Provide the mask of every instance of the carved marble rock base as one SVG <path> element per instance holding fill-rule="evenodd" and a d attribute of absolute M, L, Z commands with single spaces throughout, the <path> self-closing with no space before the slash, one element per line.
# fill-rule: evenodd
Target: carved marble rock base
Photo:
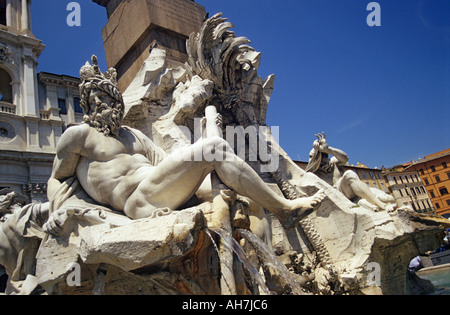
<path fill-rule="evenodd" d="M 80 256 L 85 264 L 107 263 L 121 268 L 128 271 L 161 262 L 172 258 L 181 256 L 194 247 L 199 233 L 206 225 L 204 218 L 203 213 L 197 209 L 175 212 L 166 216 L 154 218 L 143 219 L 135 221 L 130 224 L 114 229 L 110 229 L 106 226 L 97 226 L 87 229 L 81 233 Z"/>
<path fill-rule="evenodd" d="M 203 213 L 200 209 L 192 208 L 160 217 L 137 220 L 121 227 L 113 228 L 108 224 L 103 224 L 85 227 L 77 226 L 69 236 L 51 237 L 43 244 L 38 255 L 36 273 L 39 283 L 47 292 L 51 293 L 57 283 L 65 284 L 67 276 L 73 271 L 73 263 L 79 263 L 90 266 L 96 266 L 102 264 L 115 266 L 124 271 L 136 270 L 156 264 L 173 261 L 185 255 L 194 249 L 202 232 L 206 227 L 206 222 Z"/>

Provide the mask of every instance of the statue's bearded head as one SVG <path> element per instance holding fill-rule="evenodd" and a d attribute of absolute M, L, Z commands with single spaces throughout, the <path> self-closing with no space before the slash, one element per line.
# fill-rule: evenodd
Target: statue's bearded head
<path fill-rule="evenodd" d="M 124 114 L 124 105 L 122 96 L 115 83 L 116 73 L 113 68 L 103 74 L 99 71 L 97 58 L 93 55 L 92 60 L 93 64 L 92 66 L 88 63 L 80 69 L 80 77 L 82 81 L 80 87 L 81 101 L 80 103 L 85 113 L 84 122 L 88 124 L 108 136 L 113 135 L 118 136 L 121 124 Z"/>

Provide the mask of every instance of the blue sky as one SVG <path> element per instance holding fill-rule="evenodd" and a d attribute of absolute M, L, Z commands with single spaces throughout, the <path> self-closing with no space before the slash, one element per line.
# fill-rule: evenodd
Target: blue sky
<path fill-rule="evenodd" d="M 361 162 L 371 167 L 392 166 L 450 148 L 450 0 L 429 0 L 377 1 L 381 9 L 381 27 L 369 27 L 366 22 L 368 0 L 244 0 L 195 0 L 211 14 L 221 12 L 235 25 L 234 30 L 238 36 L 247 36 L 256 50 L 263 53 L 259 74 L 263 77 L 272 74 L 276 75 L 275 89 L 269 107 L 267 125 L 280 127 L 280 144 L 293 159 L 306 160 L 316 133 L 324 131 L 328 136 L 329 145 L 343 149 L 349 155 L 351 164 Z M 81 27 L 69 27 L 66 23 L 68 0 L 33 0 L 33 33 L 47 46 L 39 60 L 39 71 L 77 76 L 80 66 L 95 53 L 99 58 L 102 69 L 106 69 L 101 30 L 107 21 L 106 10 L 88 0 L 79 0 L 82 10 Z"/>

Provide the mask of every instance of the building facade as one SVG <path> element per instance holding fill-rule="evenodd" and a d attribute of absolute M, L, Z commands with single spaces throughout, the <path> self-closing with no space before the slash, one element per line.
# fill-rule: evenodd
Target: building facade
<path fill-rule="evenodd" d="M 386 178 L 391 195 L 395 198 L 399 206 L 408 206 L 416 212 L 421 213 L 430 213 L 434 214 L 435 210 L 425 188 L 425 187 L 418 173 L 414 170 L 405 170 L 411 163 L 405 164 L 395 166 L 390 169 L 383 172 L 384 177 Z"/>
<path fill-rule="evenodd" d="M 37 61 L 45 47 L 32 33 L 30 10 L 31 1 L 27 0 L 14 1 L 10 0 L 0 0 L 0 189 L 9 188 L 28 196 L 30 202 L 42 202 L 47 200 L 46 192 L 47 182 L 50 176 L 54 158 L 56 145 L 64 130 L 69 124 L 81 121 L 82 115 L 75 110 L 79 95 L 78 86 L 80 82 L 77 78 L 46 73 L 37 74 Z"/>
<path fill-rule="evenodd" d="M 376 168 L 370 168 L 365 165 L 359 162 L 356 166 L 350 166 L 348 165 L 344 167 L 346 170 L 350 170 L 354 171 L 363 182 L 369 187 L 378 189 L 388 194 L 391 193 L 389 189 L 389 183 L 383 175 L 383 170 Z"/>
<path fill-rule="evenodd" d="M 443 216 L 449 218 L 450 216 L 450 149 L 446 149 L 446 150 L 429 155 L 424 158 L 412 163 L 406 170 L 411 171 L 416 171 L 424 184 L 432 203 L 436 211 L 437 215 Z"/>

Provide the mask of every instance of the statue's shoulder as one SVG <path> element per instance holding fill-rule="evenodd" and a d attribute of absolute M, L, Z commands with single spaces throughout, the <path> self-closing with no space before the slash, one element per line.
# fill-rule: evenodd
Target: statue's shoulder
<path fill-rule="evenodd" d="M 65 134 L 74 135 L 87 135 L 90 131 L 91 128 L 90 128 L 88 124 L 83 123 L 81 124 L 74 124 L 69 126 L 66 130 L 63 135 Z"/>
<path fill-rule="evenodd" d="M 72 125 L 65 130 L 60 139 L 58 142 L 57 148 L 66 148 L 70 146 L 71 147 L 78 147 L 83 144 L 85 140 L 89 134 L 91 128 L 86 124 L 80 124 L 78 125 Z"/>
<path fill-rule="evenodd" d="M 140 134 L 144 134 L 139 130 L 126 125 L 122 125 L 121 127 L 126 130 L 130 132 Z"/>
<path fill-rule="evenodd" d="M 146 141 L 150 140 L 151 141 L 144 133 L 137 129 L 133 128 L 129 126 L 123 125 L 122 128 L 127 131 L 134 135 L 134 137 L 138 138 L 138 140 L 142 141 Z"/>

